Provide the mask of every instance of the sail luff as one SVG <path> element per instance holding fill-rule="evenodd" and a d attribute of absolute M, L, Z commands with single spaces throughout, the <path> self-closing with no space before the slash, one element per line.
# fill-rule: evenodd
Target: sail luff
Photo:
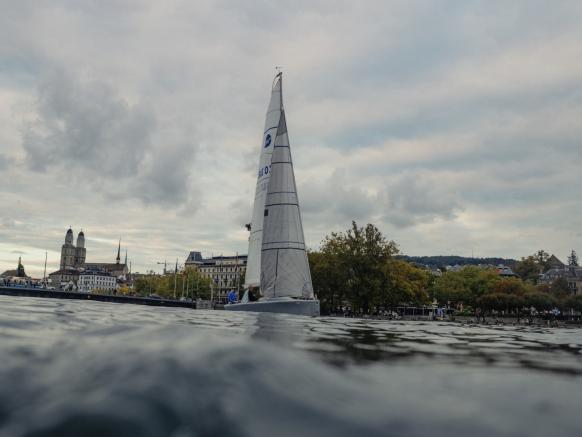
<path fill-rule="evenodd" d="M 267 110 L 259 160 L 259 164 L 255 195 L 249 240 L 249 244 L 247 265 L 244 288 L 255 287 L 260 285 L 261 252 L 263 224 L 263 213 L 270 176 L 271 162 L 274 141 L 281 114 L 283 107 L 281 85 L 282 76 L 280 72 L 274 79 L 269 105 Z"/>

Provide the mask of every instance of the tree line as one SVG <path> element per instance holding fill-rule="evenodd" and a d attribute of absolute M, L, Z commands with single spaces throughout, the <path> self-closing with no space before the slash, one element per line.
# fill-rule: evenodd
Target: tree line
<path fill-rule="evenodd" d="M 538 284 L 540 272 L 547 270 L 550 256 L 542 250 L 515 263 L 514 268 L 519 277 L 501 277 L 495 268 L 484 268 L 468 265 L 457 271 L 446 271 L 438 276 L 403 259 L 396 243 L 388 239 L 371 223 L 362 228 L 352 221 L 352 227 L 344 232 L 335 232 L 325 237 L 318 251 L 312 251 L 308 254 L 314 290 L 320 300 L 323 312 L 332 312 L 340 306 L 348 305 L 356 312 L 369 313 L 379 309 L 389 309 L 400 305 L 421 306 L 431 304 L 435 299 L 439 305 L 489 312 L 494 310 L 520 314 L 525 308 L 533 307 L 539 311 L 554 309 L 582 311 L 582 296 L 572 296 L 566 279 L 560 278 L 550 284 Z M 577 258 L 574 251 L 568 261 L 577 264 Z"/>
<path fill-rule="evenodd" d="M 187 267 L 183 271 L 179 271 L 176 275 L 147 275 L 139 277 L 134 280 L 134 291 L 136 295 L 143 296 L 157 295 L 163 298 L 171 299 L 175 297 L 179 298 L 183 296 L 191 298 L 195 300 L 199 298 L 204 299 L 210 299 L 211 293 L 211 280 L 205 277 L 198 271 L 194 268 Z"/>

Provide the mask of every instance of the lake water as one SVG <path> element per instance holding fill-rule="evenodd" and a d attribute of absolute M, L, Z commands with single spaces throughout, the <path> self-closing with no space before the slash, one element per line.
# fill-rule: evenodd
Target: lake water
<path fill-rule="evenodd" d="M 282 315 L 200 311 L 80 301 L 8 297 L 0 296 L 0 435 L 5 436 L 275 436 L 458 436 L 582 436 L 582 329 L 466 326 L 441 322 L 372 321 L 337 318 L 306 318 Z"/>

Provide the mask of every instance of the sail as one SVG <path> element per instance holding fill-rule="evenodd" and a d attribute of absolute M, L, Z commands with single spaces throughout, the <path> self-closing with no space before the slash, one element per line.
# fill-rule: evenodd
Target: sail
<path fill-rule="evenodd" d="M 245 276 L 245 288 L 260 286 L 261 253 L 263 222 L 263 216 L 264 208 L 271 171 L 271 158 L 273 151 L 273 146 L 282 110 L 281 77 L 280 72 L 275 78 L 272 89 L 271 97 L 267 112 L 263 136 L 261 146 L 253 212 L 251 223 L 251 231 L 249 239 L 249 245 L 246 271 Z"/>
<path fill-rule="evenodd" d="M 271 164 L 271 172 L 263 215 L 263 226 L 261 264 L 261 294 L 265 297 L 296 297 L 313 298 L 313 291 L 297 194 L 284 110 L 281 114 L 273 149 Z"/>

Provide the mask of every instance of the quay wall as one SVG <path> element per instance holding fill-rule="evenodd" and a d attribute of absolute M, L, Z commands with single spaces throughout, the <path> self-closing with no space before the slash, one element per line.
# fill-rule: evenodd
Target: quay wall
<path fill-rule="evenodd" d="M 196 308 L 196 304 L 191 302 L 184 302 L 166 299 L 157 299 L 141 297 L 114 295 L 105 295 L 85 293 L 50 290 L 39 288 L 32 288 L 13 286 L 0 286 L 0 295 L 30 297 L 87 300 L 105 302 L 133 304 L 168 307 Z"/>

